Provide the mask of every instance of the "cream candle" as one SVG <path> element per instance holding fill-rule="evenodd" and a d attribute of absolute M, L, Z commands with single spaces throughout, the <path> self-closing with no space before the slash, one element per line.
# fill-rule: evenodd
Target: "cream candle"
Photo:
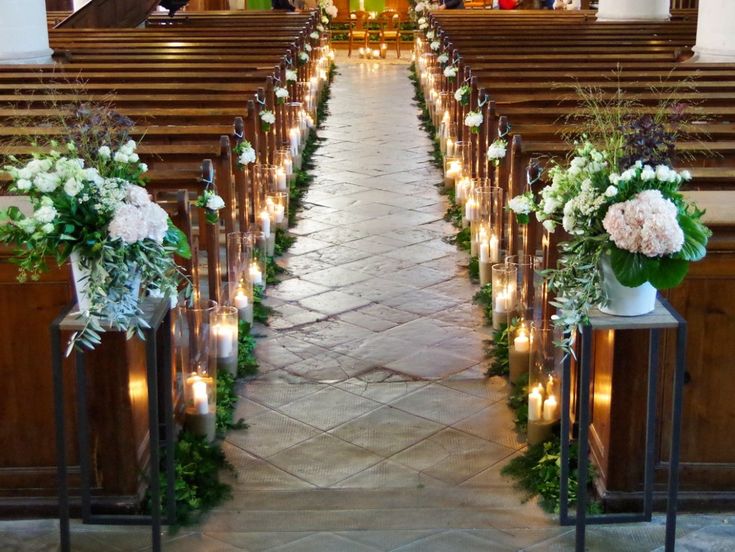
<path fill-rule="evenodd" d="M 283 222 L 284 218 L 285 210 L 285 206 L 278 204 L 274 204 L 273 209 L 273 216 L 275 223 L 279 224 Z"/>
<path fill-rule="evenodd" d="M 231 356 L 234 348 L 233 344 L 235 337 L 235 328 L 229 325 L 220 324 L 213 326 L 217 350 L 216 351 L 218 358 L 226 358 Z"/>
<path fill-rule="evenodd" d="M 446 143 L 446 155 L 449 156 L 453 156 L 454 154 L 455 147 L 454 142 L 451 138 L 447 138 Z"/>
<path fill-rule="evenodd" d="M 194 409 L 195 413 L 202 415 L 204 414 L 208 414 L 209 410 L 209 405 L 207 387 L 206 382 L 197 377 L 192 383 L 192 393 Z"/>
<path fill-rule="evenodd" d="M 259 266 L 254 260 L 249 267 L 249 272 L 250 280 L 253 285 L 263 285 L 263 276 Z"/>
<path fill-rule="evenodd" d="M 489 262 L 490 252 L 490 244 L 486 241 L 481 241 L 479 245 L 480 245 L 479 250 L 479 262 L 485 264 Z"/>
<path fill-rule="evenodd" d="M 529 353 L 530 349 L 530 343 L 529 338 L 524 329 L 520 328 L 518 336 L 514 338 L 514 347 L 517 352 L 524 353 Z"/>
<path fill-rule="evenodd" d="M 489 248 L 490 262 L 495 263 L 500 262 L 499 247 L 499 242 L 498 238 L 495 234 L 491 234 L 489 241 Z"/>
<path fill-rule="evenodd" d="M 552 394 L 543 402 L 543 420 L 546 422 L 550 422 L 556 419 L 557 406 L 557 402 L 556 398 Z"/>
<path fill-rule="evenodd" d="M 285 169 L 282 167 L 276 167 L 276 183 L 278 191 L 287 191 L 287 177 Z"/>
<path fill-rule="evenodd" d="M 494 310 L 499 313 L 506 313 L 508 309 L 508 300 L 509 296 L 506 290 L 500 290 L 495 298 L 495 306 Z"/>
<path fill-rule="evenodd" d="M 248 307 L 249 303 L 249 298 L 242 289 L 239 289 L 236 294 L 233 300 L 234 306 L 238 309 L 243 309 Z"/>
<path fill-rule="evenodd" d="M 263 210 L 259 216 L 261 227 L 263 233 L 266 238 L 269 238 L 271 233 L 270 225 L 271 221 L 270 220 L 270 216 L 267 210 Z"/>
<path fill-rule="evenodd" d="M 537 421 L 542 418 L 542 404 L 543 398 L 538 388 L 534 388 L 529 394 L 528 401 L 528 418 L 529 422 Z"/>
<path fill-rule="evenodd" d="M 469 221 L 475 220 L 475 215 L 477 208 L 477 201 L 473 198 L 469 198 L 465 205 L 465 218 Z"/>

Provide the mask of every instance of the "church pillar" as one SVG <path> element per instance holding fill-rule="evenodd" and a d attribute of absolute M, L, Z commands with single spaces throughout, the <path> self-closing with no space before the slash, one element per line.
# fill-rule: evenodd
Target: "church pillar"
<path fill-rule="evenodd" d="M 695 54 L 691 61 L 700 62 L 735 62 L 735 0 L 700 0 L 699 5 L 696 45 L 692 48 Z"/>
<path fill-rule="evenodd" d="M 599 4 L 597 16 L 598 21 L 620 21 L 653 20 L 668 20 L 670 17 L 670 0 L 599 0 Z"/>
<path fill-rule="evenodd" d="M 50 63 L 52 51 L 49 47 L 45 0 L 0 0 L 0 64 Z"/>

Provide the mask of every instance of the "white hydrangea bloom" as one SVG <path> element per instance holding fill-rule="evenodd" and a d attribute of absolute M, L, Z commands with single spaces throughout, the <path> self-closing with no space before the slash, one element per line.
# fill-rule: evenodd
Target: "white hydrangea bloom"
<path fill-rule="evenodd" d="M 58 174 L 54 173 L 40 173 L 36 175 L 34 180 L 34 184 L 37 190 L 43 193 L 50 193 L 56 190 L 60 183 L 60 178 Z"/>
<path fill-rule="evenodd" d="M 496 140 L 488 147 L 487 154 L 487 158 L 491 160 L 496 160 L 505 158 L 506 154 L 506 143 L 501 140 Z"/>
<path fill-rule="evenodd" d="M 651 181 L 656 179 L 657 175 L 653 168 L 649 165 L 645 165 L 642 171 L 640 176 L 641 180 L 646 181 Z"/>
<path fill-rule="evenodd" d="M 67 195 L 71 197 L 74 197 L 80 193 L 83 188 L 83 184 L 77 178 L 71 177 L 65 182 L 64 186 L 64 190 Z"/>
<path fill-rule="evenodd" d="M 225 206 L 225 202 L 219 195 L 215 194 L 211 194 L 207 199 L 206 208 L 210 210 L 215 211 L 221 210 Z"/>
<path fill-rule="evenodd" d="M 266 110 L 264 110 L 260 112 L 260 118 L 263 123 L 270 124 L 274 124 L 276 119 L 275 115 L 272 111 Z"/>
<path fill-rule="evenodd" d="M 455 78 L 457 74 L 458 70 L 457 67 L 450 65 L 445 68 L 443 73 L 446 78 Z"/>
<path fill-rule="evenodd" d="M 25 191 L 30 190 L 32 186 L 32 182 L 30 180 L 26 179 L 19 179 L 15 184 L 16 188 L 20 191 Z"/>
<path fill-rule="evenodd" d="M 283 99 L 288 98 L 289 94 L 288 89 L 283 87 L 276 87 L 274 91 L 275 93 L 276 98 Z"/>
<path fill-rule="evenodd" d="M 286 80 L 289 82 L 296 82 L 298 78 L 298 76 L 297 72 L 293 70 L 287 69 L 285 73 L 286 73 Z"/>
<path fill-rule="evenodd" d="M 103 159 L 110 159 L 111 155 L 111 150 L 109 146 L 103 145 L 105 146 L 101 146 L 98 150 L 98 155 Z"/>
<path fill-rule="evenodd" d="M 482 125 L 483 121 L 483 116 L 481 112 L 477 111 L 470 111 L 466 116 L 464 121 L 465 125 L 471 128 L 476 128 Z"/>
<path fill-rule="evenodd" d="M 43 205 L 34 212 L 33 216 L 37 222 L 42 223 L 50 223 L 57 217 L 58 213 L 56 209 L 51 205 Z"/>
<path fill-rule="evenodd" d="M 313 32 L 309 34 L 310 38 L 315 40 L 320 38 L 320 33 L 317 31 L 313 31 Z"/>
<path fill-rule="evenodd" d="M 253 146 L 246 148 L 242 151 L 238 160 L 241 165 L 247 165 L 256 162 L 256 153 Z"/>
<path fill-rule="evenodd" d="M 533 207 L 533 203 L 531 199 L 526 194 L 522 194 L 513 198 L 509 201 L 508 206 L 514 213 L 519 214 L 528 214 L 532 211 Z"/>

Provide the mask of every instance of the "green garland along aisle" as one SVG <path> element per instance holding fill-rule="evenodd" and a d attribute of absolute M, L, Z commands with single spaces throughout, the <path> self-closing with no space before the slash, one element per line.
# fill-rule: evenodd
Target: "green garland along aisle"
<path fill-rule="evenodd" d="M 244 420 L 234 420 L 234 414 L 237 406 L 238 396 L 236 388 L 239 381 L 257 374 L 258 364 L 255 356 L 256 336 L 251 335 L 251 326 L 241 320 L 239 327 L 238 371 L 236 377 L 220 370 L 217 377 L 217 399 L 216 428 L 218 440 L 211 444 L 203 437 L 197 437 L 184 430 L 180 432 L 175 450 L 175 475 L 176 527 L 189 525 L 198 521 L 203 514 L 223 503 L 231 496 L 231 487 L 219 480 L 220 469 L 233 469 L 228 463 L 222 450 L 221 441 L 228 431 L 246 429 L 247 425 Z M 290 188 L 289 226 L 294 226 L 296 212 L 301 209 L 303 198 L 314 177 L 309 171 L 314 168 L 312 158 L 320 143 L 316 130 L 312 128 L 302 154 L 302 166 L 293 179 Z M 331 65 L 327 84 L 324 88 L 318 104 L 317 119 L 320 125 L 328 113 L 327 104 L 330 94 L 330 87 L 336 71 L 334 64 Z M 256 296 L 254 302 L 254 321 L 266 325 L 274 310 L 263 303 L 264 297 L 261 291 Z M 276 256 L 284 255 L 297 238 L 285 230 L 279 229 L 276 234 Z M 266 278 L 270 285 L 276 285 L 285 270 L 272 258 L 268 258 Z M 165 489 L 166 479 L 161 476 L 161 486 Z M 165 501 L 162 496 L 162 507 L 165 515 Z M 165 465 L 165 457 L 161 462 L 162 470 Z"/>
<path fill-rule="evenodd" d="M 550 512 L 559 512 L 560 462 L 560 439 L 556 434 L 550 441 L 529 447 L 523 454 L 513 459 L 503 468 L 502 473 L 515 479 L 517 487 L 525 492 L 527 500 L 538 495 L 541 507 Z M 489 362 L 486 376 L 506 376 L 509 372 L 509 344 L 508 333 L 512 326 L 502 325 L 500 329 L 494 330 L 492 340 L 486 340 L 486 357 Z M 419 117 L 421 128 L 427 132 L 433 144 L 432 161 L 437 168 L 444 171 L 444 158 L 436 138 L 437 130 L 431 119 L 414 65 L 411 65 L 409 77 L 414 86 L 415 92 L 414 98 L 420 110 Z M 447 196 L 449 204 L 444 220 L 451 223 L 458 231 L 448 241 L 455 244 L 459 250 L 470 253 L 470 228 L 462 228 L 462 213 L 460 205 L 456 203 L 454 190 L 445 188 L 442 183 L 437 185 L 441 194 Z M 516 384 L 511 384 L 512 390 L 506 402 L 513 412 L 517 431 L 525 434 L 528 420 L 527 377 Z M 492 285 L 487 283 L 475 294 L 473 301 L 482 308 L 486 326 L 492 325 Z M 576 471 L 577 462 L 576 448 L 572 447 L 570 462 L 570 483 L 569 504 L 575 505 L 577 488 Z M 469 277 L 474 282 L 479 281 L 479 258 L 470 256 L 468 265 Z M 589 507 L 591 512 L 597 512 L 600 508 L 598 503 L 592 502 Z M 588 484 L 595 478 L 591 468 Z"/>

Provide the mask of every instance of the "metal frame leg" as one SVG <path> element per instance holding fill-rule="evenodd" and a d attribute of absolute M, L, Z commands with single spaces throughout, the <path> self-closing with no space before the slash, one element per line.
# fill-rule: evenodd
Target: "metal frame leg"
<path fill-rule="evenodd" d="M 570 525 L 571 522 L 568 513 L 569 458 L 570 438 L 570 428 L 571 422 L 570 418 L 571 370 L 571 358 L 568 354 L 563 361 L 562 374 L 561 409 L 560 448 L 561 461 L 560 474 L 560 525 Z"/>
<path fill-rule="evenodd" d="M 584 552 L 585 548 L 586 532 L 587 490 L 588 468 L 587 461 L 589 445 L 590 404 L 591 353 L 592 330 L 589 326 L 583 326 L 581 330 L 582 336 L 582 350 L 580 366 L 579 395 L 579 427 L 577 467 L 577 495 L 575 551 Z"/>
<path fill-rule="evenodd" d="M 648 368 L 646 425 L 644 479 L 644 501 L 643 508 L 645 520 L 650 522 L 652 518 L 655 463 L 655 440 L 656 418 L 657 386 L 659 363 L 659 347 L 661 330 L 651 329 L 650 334 Z"/>
<path fill-rule="evenodd" d="M 89 523 L 92 517 L 91 510 L 91 488 L 90 435 L 87 400 L 87 385 L 85 357 L 83 351 L 77 351 L 75 355 L 77 403 L 78 407 L 77 415 L 80 471 L 81 483 L 81 510 L 83 523 Z"/>
<path fill-rule="evenodd" d="M 163 376 L 162 380 L 164 417 L 163 422 L 166 456 L 166 523 L 171 524 L 175 523 L 176 517 L 175 486 L 175 431 L 172 390 L 173 384 L 172 378 L 171 317 L 171 311 L 169 310 L 165 317 L 160 331 L 162 336 L 161 353 L 163 359 L 162 368 Z"/>
<path fill-rule="evenodd" d="M 669 465 L 668 495 L 667 506 L 665 552 L 674 552 L 676 533 L 676 518 L 678 502 L 680 451 L 680 443 L 683 403 L 683 397 L 686 361 L 687 322 L 679 317 L 679 324 L 677 331 L 676 363 L 673 386 L 672 420 Z"/>
<path fill-rule="evenodd" d="M 147 330 L 145 337 L 147 382 L 148 388 L 149 443 L 150 455 L 150 482 L 151 504 L 151 529 L 152 551 L 157 552 L 161 551 L 161 515 L 160 492 L 160 461 L 159 452 L 160 446 L 158 404 L 157 365 L 157 352 L 155 331 Z"/>
<path fill-rule="evenodd" d="M 59 492 L 59 514 L 60 552 L 70 552 L 70 520 L 67 463 L 66 436 L 64 412 L 64 399 L 63 364 L 61 346 L 61 334 L 57 319 L 51 327 L 52 374 L 54 390 L 54 412 L 56 427 L 56 443 L 57 481 Z"/>

